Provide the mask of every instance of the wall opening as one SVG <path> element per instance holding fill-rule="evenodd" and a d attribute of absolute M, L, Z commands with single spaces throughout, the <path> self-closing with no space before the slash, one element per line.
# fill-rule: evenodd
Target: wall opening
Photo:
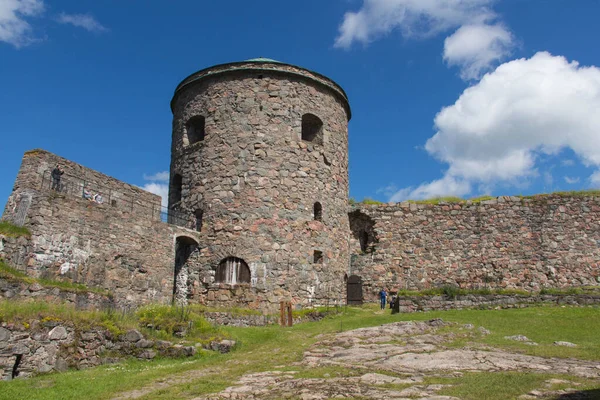
<path fill-rule="evenodd" d="M 200 141 L 203 141 L 205 137 L 205 117 L 200 115 L 190 118 L 186 124 L 186 131 L 184 135 L 184 145 L 192 145 Z"/>
<path fill-rule="evenodd" d="M 313 257 L 313 263 L 316 264 L 322 264 L 323 262 L 323 252 L 318 250 L 314 250 Z"/>
<path fill-rule="evenodd" d="M 243 283 L 250 283 L 251 279 L 251 275 L 250 270 L 247 264 L 243 259 L 235 257 L 227 257 L 220 262 L 216 270 L 215 278 L 215 282 L 220 283 L 225 283 L 233 285 Z"/>
<path fill-rule="evenodd" d="M 359 238 L 360 247 L 362 252 L 366 252 L 368 250 L 369 240 L 369 236 L 367 231 L 366 230 L 362 230 L 360 233 Z"/>
<path fill-rule="evenodd" d="M 320 202 L 315 202 L 313 208 L 313 214 L 314 220 L 318 221 L 322 221 L 322 206 Z"/>
<path fill-rule="evenodd" d="M 179 174 L 174 174 L 172 180 L 171 179 L 169 204 L 172 206 L 176 203 L 180 202 L 182 197 L 182 176 Z"/>
<path fill-rule="evenodd" d="M 312 114 L 305 114 L 302 116 L 301 139 L 307 141 L 312 142 L 316 144 L 323 145 L 323 124 L 322 120 L 318 117 Z"/>
<path fill-rule="evenodd" d="M 18 377 L 19 373 L 18 369 L 22 358 L 22 354 L 17 354 L 15 360 L 15 362 L 12 369 L 11 378 L 13 379 L 17 377 Z"/>
<path fill-rule="evenodd" d="M 195 230 L 199 232 L 201 232 L 203 223 L 203 210 L 199 209 L 195 211 L 195 219 L 196 217 L 195 224 Z"/>
<path fill-rule="evenodd" d="M 369 253 L 375 251 L 375 247 L 378 241 L 376 232 L 374 228 L 375 224 L 374 220 L 371 217 L 359 210 L 357 210 L 348 214 L 350 227 L 352 233 L 351 242 L 351 250 L 356 253 Z"/>
<path fill-rule="evenodd" d="M 188 279 L 189 273 L 188 262 L 191 256 L 198 247 L 198 243 L 192 238 L 184 236 L 176 237 L 175 250 L 174 284 L 173 289 L 173 302 L 179 305 L 185 305 L 187 304 L 189 292 L 188 287 Z"/>

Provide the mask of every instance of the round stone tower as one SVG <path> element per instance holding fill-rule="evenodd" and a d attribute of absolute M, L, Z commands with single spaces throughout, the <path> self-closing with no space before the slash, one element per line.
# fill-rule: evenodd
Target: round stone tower
<path fill-rule="evenodd" d="M 347 96 L 341 87 L 327 77 L 303 68 L 263 58 L 209 67 L 191 75 L 178 85 L 171 103 L 173 122 L 169 208 L 179 212 L 173 218 L 196 230 L 198 243 L 186 256 L 184 280 L 175 286 L 190 300 L 220 306 L 244 305 L 265 311 L 278 310 L 280 300 L 305 305 L 344 302 L 345 284 L 344 278 L 349 262 L 348 242 L 350 233 L 347 210 L 348 190 L 348 138 L 347 127 L 351 114 Z"/>

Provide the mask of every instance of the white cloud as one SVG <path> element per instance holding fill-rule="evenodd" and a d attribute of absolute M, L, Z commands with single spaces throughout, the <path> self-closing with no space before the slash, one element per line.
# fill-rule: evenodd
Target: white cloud
<path fill-rule="evenodd" d="M 398 191 L 390 197 L 389 202 L 398 202 L 406 200 L 430 199 L 432 198 L 448 196 L 453 196 L 462 197 L 471 191 L 471 187 L 468 181 L 461 179 L 457 179 L 449 175 L 445 175 L 443 178 L 427 183 L 422 184 L 416 188 L 411 187 L 402 189 Z"/>
<path fill-rule="evenodd" d="M 58 22 L 64 24 L 70 24 L 74 26 L 83 28 L 88 31 L 98 33 L 108 31 L 108 29 L 99 23 L 94 17 L 89 14 L 72 14 L 60 13 L 57 19 Z"/>
<path fill-rule="evenodd" d="M 168 198 L 169 184 L 170 175 L 168 171 L 162 171 L 151 175 L 145 174 L 143 175 L 143 179 L 151 182 L 143 185 L 141 188 L 155 194 L 161 196 L 161 205 L 167 208 L 168 204 Z"/>
<path fill-rule="evenodd" d="M 498 17 L 490 7 L 496 0 L 365 0 L 359 11 L 345 13 L 343 21 L 339 28 L 339 33 L 335 41 L 335 47 L 349 49 L 355 41 L 367 44 L 398 29 L 405 38 L 423 38 L 458 29 L 455 33 L 446 39 L 444 49 L 444 59 L 451 65 L 460 66 L 462 79 L 476 79 L 491 67 L 493 63 L 509 55 L 513 42 L 512 34 L 500 24 L 494 22 Z"/>
<path fill-rule="evenodd" d="M 580 180 L 580 178 L 578 177 L 572 178 L 574 177 L 565 176 L 564 179 L 566 183 L 571 184 L 575 184 L 579 182 Z"/>
<path fill-rule="evenodd" d="M 398 191 L 398 187 L 393 183 L 390 183 L 390 184 L 384 187 L 382 187 L 376 190 L 377 195 L 378 194 L 382 194 L 387 197 L 391 197 L 393 195 Z"/>
<path fill-rule="evenodd" d="M 545 171 L 543 175 L 544 183 L 547 185 L 551 186 L 554 182 L 554 178 L 551 172 L 549 171 Z"/>
<path fill-rule="evenodd" d="M 168 191 L 169 189 L 168 184 L 151 182 L 151 183 L 144 184 L 141 188 L 147 191 L 155 194 L 161 196 L 161 204 L 164 208 L 168 206 Z"/>
<path fill-rule="evenodd" d="M 596 187 L 600 187 L 600 170 L 597 171 L 596 171 L 590 176 L 590 180 L 593 186 Z"/>
<path fill-rule="evenodd" d="M 26 18 L 43 14 L 45 7 L 43 0 L 0 0 L 0 41 L 8 43 L 18 48 L 30 44 L 35 41 L 32 35 L 32 27 L 26 20 Z"/>
<path fill-rule="evenodd" d="M 142 179 L 149 181 L 153 181 L 168 182 L 170 178 L 170 176 L 169 171 L 161 171 L 151 175 L 144 174 Z"/>
<path fill-rule="evenodd" d="M 498 61 L 510 55 L 513 44 L 513 36 L 503 25 L 485 25 L 466 25 L 461 27 L 452 35 L 446 38 L 444 44 L 444 59 L 450 65 L 461 67 L 461 78 L 465 80 L 471 80 L 478 79 Z"/>
<path fill-rule="evenodd" d="M 436 134 L 426 142 L 425 148 L 428 154 L 449 165 L 444 177 L 434 182 L 463 182 L 488 188 L 498 184 L 516 184 L 537 175 L 536 160 L 540 155 L 555 156 L 565 148 L 570 148 L 584 165 L 600 167 L 600 115 L 597 111 L 600 107 L 600 67 L 581 67 L 576 61 L 570 62 L 563 57 L 541 52 L 528 59 L 520 59 L 505 63 L 492 72 L 484 76 L 480 82 L 466 89 L 454 104 L 441 110 L 435 118 Z M 435 190 L 439 194 L 451 194 L 457 190 L 451 185 L 445 190 Z M 589 178 L 594 183 L 600 186 L 600 170 Z M 415 195 L 421 192 L 410 192 Z"/>

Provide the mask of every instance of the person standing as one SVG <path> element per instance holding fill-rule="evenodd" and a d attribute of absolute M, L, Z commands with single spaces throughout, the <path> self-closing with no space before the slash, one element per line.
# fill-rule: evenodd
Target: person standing
<path fill-rule="evenodd" d="M 387 292 L 386 291 L 383 287 L 379 293 L 380 299 L 380 306 L 382 310 L 384 310 L 386 305 Z"/>
<path fill-rule="evenodd" d="M 51 174 L 52 180 L 52 187 L 51 187 L 53 190 L 60 191 L 60 185 L 61 177 L 64 173 L 63 169 L 62 171 L 59 164 L 58 163 L 54 169 L 53 169 Z"/>

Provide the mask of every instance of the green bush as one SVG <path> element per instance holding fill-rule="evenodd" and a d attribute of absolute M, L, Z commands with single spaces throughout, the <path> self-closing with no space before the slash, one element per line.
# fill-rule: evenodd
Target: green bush
<path fill-rule="evenodd" d="M 452 285 L 446 285 L 442 287 L 442 290 L 443 294 L 449 298 L 455 299 L 460 293 L 460 289 L 456 286 Z"/>

